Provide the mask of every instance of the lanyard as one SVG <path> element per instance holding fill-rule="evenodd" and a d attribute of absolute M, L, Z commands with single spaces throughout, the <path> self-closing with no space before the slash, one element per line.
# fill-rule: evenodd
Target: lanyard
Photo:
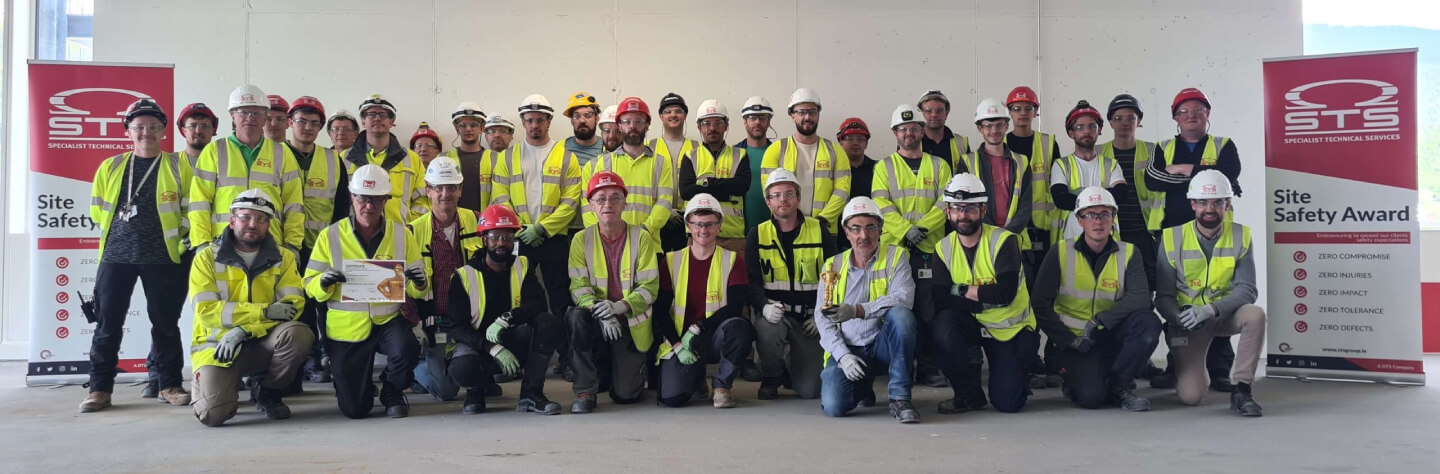
<path fill-rule="evenodd" d="M 162 158 L 158 155 L 151 164 L 142 178 L 139 187 L 134 184 L 135 156 L 132 154 L 128 164 L 128 187 L 129 195 L 122 207 L 121 219 L 127 221 L 136 214 L 138 210 L 134 203 L 140 192 L 139 188 L 144 186 Z"/>

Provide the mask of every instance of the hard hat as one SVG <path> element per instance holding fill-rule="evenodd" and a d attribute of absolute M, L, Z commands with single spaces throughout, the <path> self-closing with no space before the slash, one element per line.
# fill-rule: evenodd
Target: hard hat
<path fill-rule="evenodd" d="M 689 109 L 683 97 L 675 93 L 669 92 L 659 101 L 658 110 L 662 113 L 667 107 L 674 106 L 679 106 L 685 114 L 689 114 Z"/>
<path fill-rule="evenodd" d="M 792 112 L 795 106 L 802 103 L 812 103 L 816 105 L 817 109 L 821 108 L 822 106 L 819 96 L 811 89 L 802 87 L 797 89 L 793 92 L 787 108 L 787 112 Z"/>
<path fill-rule="evenodd" d="M 252 188 L 244 191 L 237 196 L 232 202 L 229 209 L 232 214 L 237 210 L 246 209 L 261 211 L 273 218 L 277 217 L 278 213 L 275 201 L 264 191 L 258 188 Z"/>
<path fill-rule="evenodd" d="M 743 118 L 752 115 L 773 115 L 774 111 L 768 100 L 760 96 L 752 96 L 745 102 L 740 115 Z"/>
<path fill-rule="evenodd" d="M 453 158 L 444 155 L 435 157 L 427 167 L 425 177 L 425 182 L 430 185 L 440 185 L 461 184 L 463 181 L 463 175 L 460 170 L 459 165 Z"/>
<path fill-rule="evenodd" d="M 998 101 L 992 98 L 986 98 L 980 102 L 975 111 L 974 120 L 976 124 L 986 120 L 997 119 L 1004 119 L 1008 121 L 1010 117 L 1008 113 L 1007 108 Z"/>
<path fill-rule="evenodd" d="M 616 123 L 617 113 L 618 106 L 613 104 L 604 108 L 600 115 L 598 124 L 612 124 Z"/>
<path fill-rule="evenodd" d="M 697 212 L 709 212 L 713 213 L 718 217 L 723 217 L 723 212 L 717 199 L 709 193 L 697 193 L 687 204 L 682 217 L 688 220 L 691 215 Z"/>
<path fill-rule="evenodd" d="M 586 195 L 587 200 L 591 198 L 596 191 L 608 187 L 618 187 L 620 190 L 628 195 L 628 191 L 622 178 L 617 174 L 611 171 L 605 170 L 599 172 L 592 176 L 588 183 Z"/>
<path fill-rule="evenodd" d="M 707 99 L 701 103 L 696 120 L 697 123 L 704 119 L 716 117 L 724 119 L 728 122 L 728 111 L 726 107 L 714 99 Z"/>
<path fill-rule="evenodd" d="M 316 98 L 309 96 L 300 96 L 291 105 L 286 112 L 287 116 L 291 116 L 298 111 L 309 109 L 323 118 L 325 117 L 325 111 L 322 103 Z"/>
<path fill-rule="evenodd" d="M 413 150 L 418 139 L 427 137 L 435 140 L 438 146 L 442 142 L 438 134 L 430 128 L 427 122 L 421 122 L 417 130 L 410 139 L 409 144 L 409 148 Z"/>
<path fill-rule="evenodd" d="M 1113 210 L 1118 210 L 1118 205 L 1113 195 L 1107 190 L 1102 187 L 1096 186 L 1085 187 L 1076 197 L 1075 212 L 1077 213 L 1087 208 L 1099 206 L 1109 207 Z"/>
<path fill-rule="evenodd" d="M 514 125 L 500 114 L 496 114 L 489 117 L 485 122 L 485 129 L 487 130 L 493 127 L 503 127 L 508 129 L 513 133 L 515 128 Z"/>
<path fill-rule="evenodd" d="M 1031 103 L 1038 110 L 1040 106 L 1038 95 L 1033 89 L 1027 86 L 1018 86 L 1010 91 L 1005 102 L 1006 107 L 1016 103 Z"/>
<path fill-rule="evenodd" d="M 872 216 L 878 219 L 883 223 L 883 217 L 878 206 L 870 197 L 860 196 L 852 199 L 846 204 L 842 215 L 842 219 L 840 223 L 843 225 L 853 217 L 864 215 Z"/>
<path fill-rule="evenodd" d="M 228 104 L 228 110 L 232 111 L 238 108 L 245 107 L 268 107 L 268 104 L 260 102 L 267 95 L 257 87 L 250 84 L 242 84 L 234 89 L 230 94 Z"/>
<path fill-rule="evenodd" d="M 373 94 L 364 99 L 359 107 L 359 114 L 363 115 L 367 109 L 377 107 L 386 110 L 393 120 L 397 112 L 395 106 L 380 94 Z"/>
<path fill-rule="evenodd" d="M 198 115 L 210 119 L 213 125 L 218 126 L 219 120 L 213 111 L 204 103 L 192 103 L 183 108 L 176 122 L 177 128 L 183 131 L 184 123 L 187 118 Z"/>
<path fill-rule="evenodd" d="M 358 128 L 359 124 L 355 117 L 345 110 L 340 110 L 326 120 L 326 126 L 327 132 L 330 128 L 332 123 L 337 120 L 349 120 Z"/>
<path fill-rule="evenodd" d="M 940 101 L 944 104 L 947 111 L 951 109 L 951 104 L 947 97 L 939 90 L 930 90 L 923 94 L 915 105 L 917 108 L 922 106 L 926 101 L 936 100 Z"/>
<path fill-rule="evenodd" d="M 391 191 L 390 175 L 380 166 L 372 164 L 367 164 L 358 168 L 350 178 L 349 185 L 349 192 L 354 195 L 371 196 L 380 196 L 389 195 Z"/>
<path fill-rule="evenodd" d="M 628 113 L 642 113 L 649 121 L 650 117 L 650 112 L 646 103 L 641 99 L 637 97 L 627 97 L 619 103 L 617 110 L 616 118 Z"/>
<path fill-rule="evenodd" d="M 954 175 L 945 188 L 943 202 L 948 203 L 988 203 L 988 193 L 982 181 L 975 175 L 966 172 Z"/>
<path fill-rule="evenodd" d="M 553 108 L 547 98 L 540 94 L 531 94 L 525 98 L 517 109 L 522 119 L 524 113 L 531 112 L 535 112 L 542 113 L 548 116 L 553 116 Z"/>
<path fill-rule="evenodd" d="M 843 121 L 837 133 L 837 139 L 841 139 L 849 135 L 862 135 L 868 139 L 871 135 L 867 124 L 861 119 L 857 117 L 850 117 Z"/>
<path fill-rule="evenodd" d="M 1129 108 L 1133 109 L 1138 119 L 1143 119 L 1143 113 L 1137 99 L 1133 95 L 1123 93 L 1115 96 L 1109 104 L 1107 112 L 1107 118 L 1113 119 L 1115 113 L 1119 110 L 1125 108 Z"/>
<path fill-rule="evenodd" d="M 576 108 L 583 107 L 593 107 L 598 114 L 600 110 L 597 99 L 586 92 L 577 92 L 568 98 L 566 107 L 563 113 L 567 118 L 571 116 L 571 111 Z"/>
<path fill-rule="evenodd" d="M 1181 103 L 1191 100 L 1196 100 L 1202 102 L 1207 109 L 1212 108 L 1208 99 L 1204 93 L 1197 88 L 1187 88 L 1182 90 L 1177 94 L 1172 102 L 1172 117 Z"/>
<path fill-rule="evenodd" d="M 473 102 L 466 101 L 458 104 L 454 112 L 452 112 L 452 124 L 456 123 L 459 119 L 468 117 L 477 119 L 482 124 L 486 122 L 487 117 L 479 105 Z"/>
<path fill-rule="evenodd" d="M 518 216 L 509 206 L 502 204 L 495 204 L 486 207 L 479 217 L 478 221 L 477 232 L 483 234 L 488 231 L 496 229 L 508 229 L 517 230 L 521 228 Z"/>
<path fill-rule="evenodd" d="M 764 186 L 764 191 L 767 192 L 773 185 L 781 183 L 791 183 L 797 188 L 797 192 L 801 188 L 801 184 L 795 174 L 789 170 L 784 168 L 777 168 L 769 174 Z"/>
<path fill-rule="evenodd" d="M 923 116 L 916 106 L 908 104 L 900 104 L 892 113 L 891 128 L 893 130 L 900 125 L 908 123 L 916 123 L 924 125 L 925 121 Z"/>
<path fill-rule="evenodd" d="M 1233 197 L 1230 180 L 1220 171 L 1213 169 L 1206 169 L 1195 174 L 1191 179 L 1186 197 L 1190 199 L 1220 199 Z"/>
<path fill-rule="evenodd" d="M 148 98 L 138 100 L 129 106 L 124 116 L 123 123 L 127 128 L 134 119 L 140 116 L 148 115 L 156 118 L 164 125 L 168 124 L 166 115 L 156 102 Z"/>
<path fill-rule="evenodd" d="M 278 95 L 270 94 L 267 98 L 270 110 L 288 113 L 290 107 L 288 102 L 282 97 Z"/>
<path fill-rule="evenodd" d="M 1068 114 L 1065 123 L 1067 130 L 1079 118 L 1085 116 L 1089 116 L 1096 120 L 1099 125 L 1103 126 L 1104 121 L 1099 112 L 1088 103 L 1088 101 L 1080 100 Z"/>

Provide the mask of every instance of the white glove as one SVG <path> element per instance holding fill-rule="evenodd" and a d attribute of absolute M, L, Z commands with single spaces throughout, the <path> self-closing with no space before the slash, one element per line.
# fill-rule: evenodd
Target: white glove
<path fill-rule="evenodd" d="M 612 342 L 620 340 L 623 334 L 622 331 L 624 330 L 619 319 L 614 317 L 610 317 L 605 319 L 601 320 L 602 333 L 605 340 Z"/>
<path fill-rule="evenodd" d="M 907 245 L 911 247 L 915 247 L 925 240 L 928 234 L 928 230 L 917 226 L 912 228 L 905 234 L 904 239 Z"/>
<path fill-rule="evenodd" d="M 865 375 L 865 367 L 866 365 L 862 359 L 852 353 L 844 355 L 840 360 L 839 365 L 847 379 L 853 382 L 861 380 Z"/>
<path fill-rule="evenodd" d="M 224 363 L 228 363 L 234 361 L 239 355 L 244 343 L 249 337 L 248 333 L 240 327 L 236 326 L 228 330 L 218 341 L 214 356 L 217 361 Z"/>
<path fill-rule="evenodd" d="M 762 312 L 765 320 L 772 324 L 780 324 L 784 315 L 784 307 L 782 303 L 774 301 L 771 301 L 763 307 Z"/>
<path fill-rule="evenodd" d="M 264 315 L 269 320 L 282 322 L 294 320 L 297 310 L 290 302 L 285 301 L 281 301 L 268 305 L 265 310 Z"/>
<path fill-rule="evenodd" d="M 592 307 L 592 317 L 598 320 L 603 320 L 613 318 L 613 315 L 610 313 L 611 307 L 606 300 L 601 300 Z"/>
<path fill-rule="evenodd" d="M 606 300 L 610 306 L 610 314 L 614 316 L 625 316 L 629 310 L 628 305 L 623 301 L 610 301 Z"/>
<path fill-rule="evenodd" d="M 1215 311 L 1212 305 L 1204 305 L 1202 306 L 1193 306 L 1184 308 L 1181 312 L 1178 318 L 1182 327 L 1188 331 L 1192 331 L 1200 327 L 1205 322 L 1215 316 Z"/>

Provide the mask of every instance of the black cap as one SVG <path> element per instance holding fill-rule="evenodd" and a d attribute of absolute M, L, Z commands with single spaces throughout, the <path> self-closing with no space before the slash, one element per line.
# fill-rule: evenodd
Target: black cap
<path fill-rule="evenodd" d="M 167 116 L 154 100 L 146 98 L 137 101 L 128 108 L 124 117 L 124 124 L 127 128 L 132 120 L 140 116 L 148 115 L 156 118 L 164 125 L 168 125 Z"/>
<path fill-rule="evenodd" d="M 1107 114 L 1107 118 L 1113 119 L 1114 113 L 1120 109 L 1125 108 L 1130 108 L 1134 110 L 1138 119 L 1143 119 L 1143 113 L 1137 99 L 1131 95 L 1122 93 L 1113 98 L 1108 107 Z"/>
<path fill-rule="evenodd" d="M 677 94 L 672 92 L 664 96 L 661 100 L 656 110 L 658 111 L 662 111 L 667 107 L 677 105 L 688 115 L 689 110 L 684 98 Z"/>

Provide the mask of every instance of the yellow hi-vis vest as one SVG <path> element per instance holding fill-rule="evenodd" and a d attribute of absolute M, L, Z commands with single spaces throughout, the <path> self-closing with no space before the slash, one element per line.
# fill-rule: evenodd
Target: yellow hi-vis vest
<path fill-rule="evenodd" d="M 1181 225 L 1165 229 L 1161 238 L 1164 256 L 1175 270 L 1178 281 L 1172 283 L 1177 287 L 1177 302 L 1181 307 L 1213 303 L 1229 293 L 1237 262 L 1250 252 L 1251 246 L 1250 228 L 1237 223 L 1227 222 L 1222 224 L 1219 237 L 1208 260 L 1200 244 L 1195 220 Z M 1157 281 L 1157 285 L 1170 283 Z"/>
<path fill-rule="evenodd" d="M 658 257 L 659 245 L 650 235 L 633 226 L 626 226 L 626 244 L 619 262 L 622 266 L 617 273 L 620 280 L 619 286 L 624 292 L 622 299 L 629 309 L 627 321 L 634 348 L 641 352 L 649 351 L 653 340 L 651 321 L 652 307 L 659 289 Z M 571 242 L 568 262 L 570 283 L 569 289 L 576 307 L 590 308 L 598 301 L 605 300 L 608 287 L 608 269 L 598 225 L 585 227 Z"/>
<path fill-rule="evenodd" d="M 214 355 L 219 339 L 231 328 L 240 327 L 252 338 L 263 338 L 278 322 L 266 318 L 265 311 L 269 304 L 284 301 L 303 312 L 305 301 L 295 253 L 280 247 L 281 263 L 271 266 L 251 277 L 244 268 L 215 261 L 218 245 L 209 245 L 197 251 L 189 278 L 189 294 L 194 302 L 194 316 L 190 355 L 192 371 L 204 366 L 230 367 L 232 363 L 216 361 Z"/>
<path fill-rule="evenodd" d="M 575 219 L 584 190 L 578 158 L 573 153 L 566 150 L 562 141 L 554 141 L 541 169 L 541 202 L 529 204 L 523 173 L 521 144 L 517 143 L 495 157 L 493 191 L 490 203 L 510 206 L 517 215 L 521 224 L 528 225 L 539 224 L 547 236 L 568 235 L 570 225 Z M 532 206 L 538 206 L 538 221 L 531 216 Z"/>
<path fill-rule="evenodd" d="M 478 212 L 463 208 L 457 208 L 457 227 L 455 237 L 459 243 L 459 254 L 462 263 L 468 261 L 476 254 L 484 249 L 482 239 L 478 232 Z M 434 281 L 433 249 L 434 222 L 433 211 L 410 222 L 407 226 L 416 241 L 421 253 L 421 257 L 428 281 Z M 436 285 L 429 285 L 427 289 L 425 299 L 429 299 L 433 294 Z"/>
<path fill-rule="evenodd" d="M 465 187 L 476 186 L 479 190 L 479 208 L 473 211 L 481 212 L 492 203 L 494 188 L 493 178 L 496 171 L 498 153 L 487 149 L 482 149 L 477 167 L 478 183 L 461 183 Z M 463 168 L 458 149 L 452 148 L 442 154 L 453 159 Z"/>
<path fill-rule="evenodd" d="M 1134 167 L 1132 175 L 1127 177 L 1127 181 L 1136 189 L 1140 207 L 1146 223 L 1146 228 L 1152 232 L 1160 230 L 1165 203 L 1165 192 L 1151 190 L 1146 182 L 1145 177 L 1156 147 L 1154 143 L 1136 140 L 1135 144 Z M 1104 157 L 1115 158 L 1113 142 L 1106 142 L 1102 147 L 1099 156 Z"/>
<path fill-rule="evenodd" d="M 1125 293 L 1125 271 L 1135 253 L 1135 246 L 1125 242 L 1117 242 L 1118 250 L 1105 256 L 1106 261 L 1098 277 L 1094 274 L 1088 261 L 1075 246 L 1083 245 L 1084 235 L 1054 247 L 1060 264 L 1060 283 L 1053 308 L 1064 324 L 1077 336 L 1083 334 L 1086 324 L 1098 314 L 1113 308 Z"/>
<path fill-rule="evenodd" d="M 727 302 L 727 282 L 735 263 L 736 253 L 716 246 L 715 252 L 711 257 L 711 262 L 706 279 L 706 295 L 704 301 L 704 318 L 708 319 Z M 675 297 L 670 310 L 671 321 L 678 334 L 684 335 L 686 330 L 684 326 L 686 305 L 688 304 L 688 289 L 690 249 L 686 248 L 666 254 Z M 661 339 L 656 364 L 659 365 L 661 359 L 671 358 L 672 347 L 668 340 Z M 666 324 L 662 321 L 657 324 Z"/>
<path fill-rule="evenodd" d="M 668 141 L 664 140 L 662 135 L 662 138 L 652 138 L 645 143 L 656 154 L 665 157 L 672 165 L 674 172 L 678 175 L 680 159 L 688 155 L 696 148 L 703 148 L 698 141 L 686 138 L 682 142 L 680 150 L 670 150 Z M 671 198 L 672 203 L 681 203 L 678 186 L 672 186 L 673 194 Z M 676 209 L 683 211 L 683 205 Z"/>
<path fill-rule="evenodd" d="M 958 170 L 963 157 L 970 152 L 971 148 L 967 136 L 952 133 L 952 138 L 948 140 L 948 144 L 950 151 L 950 159 L 949 164 L 952 170 Z M 941 185 L 942 189 L 948 183 L 948 179 Z"/>
<path fill-rule="evenodd" d="M 406 149 L 407 156 L 388 171 L 391 188 L 391 199 L 386 203 L 385 212 L 386 219 L 395 222 L 409 222 L 428 212 L 430 205 L 428 196 L 424 192 L 425 166 L 418 154 Z M 367 152 L 367 163 L 381 166 L 386 158 L 386 150 L 377 151 L 372 149 Z M 353 174 L 358 167 L 353 162 L 345 161 L 347 172 L 353 179 Z"/>
<path fill-rule="evenodd" d="M 764 288 L 768 291 L 816 291 L 825 258 L 823 252 L 821 226 L 817 219 L 802 216 L 803 220 L 791 249 L 793 261 L 786 262 L 778 237 L 778 231 L 773 220 L 765 220 L 757 227 L 757 248 Z"/>
<path fill-rule="evenodd" d="M 312 248 L 320 231 L 330 225 L 335 205 L 335 200 L 340 180 L 341 166 L 339 155 L 332 150 L 316 146 L 309 168 L 301 170 L 303 178 L 303 205 L 305 217 L 305 235 L 302 248 Z"/>
<path fill-rule="evenodd" d="M 324 333 L 327 338 L 347 342 L 363 341 L 369 337 L 372 325 L 383 325 L 399 315 L 401 303 L 373 303 L 346 301 L 341 297 L 341 282 L 326 289 L 321 286 L 320 275 L 331 268 L 343 269 L 346 260 L 404 260 L 404 269 L 418 268 L 422 265 L 420 251 L 416 241 L 404 225 L 387 219 L 379 224 L 385 226 L 385 234 L 374 256 L 367 256 L 363 247 L 356 237 L 353 218 L 342 220 L 323 229 L 317 240 L 304 275 L 305 291 L 316 301 L 327 302 L 328 312 Z M 405 278 L 405 293 L 412 298 L 422 298 L 427 293 Z"/>
<path fill-rule="evenodd" d="M 181 263 L 182 246 L 181 237 L 189 225 L 183 210 L 189 205 L 188 194 L 191 178 L 191 168 L 183 156 L 162 152 L 157 157 L 156 169 L 151 178 L 157 180 L 155 202 L 167 251 L 172 262 Z M 115 212 L 124 200 L 119 195 L 128 175 L 129 164 L 134 152 L 128 152 L 105 159 L 97 169 L 93 182 L 89 212 L 91 218 L 101 230 L 97 260 L 102 257 Z M 137 167 L 134 171 L 136 187 L 140 187 L 140 180 L 145 176 L 146 170 Z"/>
<path fill-rule="evenodd" d="M 1198 166 L 1215 166 L 1218 162 L 1218 154 L 1231 139 L 1206 134 L 1206 143 L 1202 151 L 1201 159 Z M 1172 165 L 1176 152 L 1176 140 L 1172 138 L 1160 142 L 1159 147 L 1165 151 L 1165 166 Z M 1156 228 L 1163 222 L 1164 214 L 1163 204 L 1157 213 L 1156 222 Z M 1225 223 L 1233 222 L 1233 209 L 1227 208 L 1224 213 Z"/>
<path fill-rule="evenodd" d="M 673 161 L 666 156 L 657 154 L 648 148 L 642 156 L 630 157 L 622 148 L 600 155 L 587 164 L 582 181 L 587 183 L 598 172 L 606 170 L 619 174 L 627 190 L 626 204 L 621 218 L 631 226 L 643 227 L 655 242 L 660 242 L 660 231 L 674 212 L 676 192 Z M 587 197 L 584 201 L 585 208 L 583 216 L 585 227 L 597 225 L 598 218 Z"/>
<path fill-rule="evenodd" d="M 873 301 L 889 293 L 891 278 L 894 274 L 894 270 L 900 262 L 909 260 L 908 251 L 900 247 L 882 244 L 881 248 L 876 250 L 879 256 L 872 265 L 868 301 Z M 835 282 L 834 290 L 829 305 L 839 305 L 844 302 L 848 276 L 848 270 L 851 260 L 852 248 L 830 258 L 825 262 L 825 266 L 838 273 L 840 278 Z"/>
<path fill-rule="evenodd" d="M 1025 185 L 1023 173 L 1028 165 L 1027 158 L 1006 148 L 1007 157 L 1011 162 L 1015 175 L 1014 180 L 1011 184 L 1011 190 L 1010 202 L 1007 208 L 1007 222 L 1015 219 L 1022 190 Z M 979 176 L 981 155 L 983 147 L 963 156 L 963 164 L 970 173 Z M 1017 240 L 1018 249 L 1023 252 L 1032 249 L 1031 239 L 1028 232 L 1017 233 L 1018 241 Z M 1041 216 L 1032 212 L 1032 219 Z M 987 182 L 987 190 L 991 185 Z M 985 181 L 984 177 L 980 178 Z"/>
<path fill-rule="evenodd" d="M 484 279 L 479 270 L 467 265 L 457 268 L 453 278 L 461 282 L 470 304 L 470 325 L 474 328 L 483 332 L 485 328 L 481 327 L 486 307 Z M 519 255 L 512 263 L 509 277 L 510 299 L 507 308 L 512 309 L 521 306 L 521 290 L 522 284 L 528 271 L 528 258 Z"/>
<path fill-rule="evenodd" d="M 918 245 L 917 251 L 933 255 L 936 243 L 943 237 L 947 220 L 942 208 L 942 191 L 952 174 L 950 166 L 941 159 L 928 154 L 923 154 L 918 174 L 911 169 L 905 158 L 897 152 L 876 163 L 871 193 L 883 216 L 884 227 L 881 242 L 892 245 L 902 245 L 906 234 L 911 228 L 918 227 L 928 230 L 927 238 Z"/>
<path fill-rule="evenodd" d="M 995 261 L 1004 241 L 1015 235 L 1003 229 L 983 223 L 978 247 L 975 252 L 975 261 L 968 260 L 958 233 L 952 233 L 940 242 L 938 254 L 949 270 L 953 284 L 973 286 L 995 284 L 996 278 Z M 1012 339 L 1021 329 L 1028 328 L 1033 330 L 1036 326 L 1036 321 L 1031 311 L 1028 287 L 1022 276 L 1015 298 L 1008 305 L 985 305 L 985 309 L 975 317 L 994 339 L 1005 341 Z"/>
<path fill-rule="evenodd" d="M 826 219 L 828 233 L 836 234 L 844 205 L 849 201 L 851 188 L 851 172 L 848 157 L 842 148 L 835 146 L 834 142 L 821 137 L 817 146 L 816 160 L 813 171 L 813 183 L 804 183 L 812 189 L 812 208 L 803 210 L 813 217 Z M 796 173 L 798 165 L 798 145 L 793 137 L 787 137 L 776 141 L 767 147 L 762 159 L 760 183 L 766 182 L 770 173 L 781 167 Z"/>
<path fill-rule="evenodd" d="M 706 146 L 698 145 L 684 157 L 690 161 L 695 172 L 695 178 L 729 179 L 735 177 L 739 165 L 746 153 L 744 149 L 738 149 L 726 144 L 717 158 Z M 719 238 L 745 238 L 744 211 L 744 195 L 735 195 L 720 203 L 723 215 Z M 682 202 L 678 208 L 682 210 L 688 206 L 688 200 Z"/>
<path fill-rule="evenodd" d="M 240 148 L 228 138 L 221 138 L 206 146 L 197 163 L 189 193 L 190 246 L 196 247 L 214 240 L 228 225 L 232 201 L 247 189 L 258 188 L 275 200 L 279 213 L 278 220 L 271 220 L 270 232 L 278 244 L 298 249 L 303 246 L 305 235 L 305 217 L 303 188 L 297 163 L 286 144 L 263 138 L 257 146 L 258 156 L 248 169 Z"/>
<path fill-rule="evenodd" d="M 1032 187 L 1032 210 L 1031 227 L 1051 232 L 1055 232 L 1063 227 L 1063 220 L 1057 213 L 1057 209 L 1049 192 L 1050 179 L 1049 174 L 1051 166 L 1056 157 L 1053 154 L 1055 143 L 1055 139 L 1053 135 L 1045 133 L 1035 132 L 1032 142 L 1032 151 L 1028 154 Z M 1005 139 L 1008 145 L 1008 134 Z"/>
<path fill-rule="evenodd" d="M 1066 184 L 1072 195 L 1077 196 L 1086 185 L 1082 183 L 1080 173 L 1075 172 L 1078 165 L 1079 158 L 1072 154 L 1055 161 L 1052 166 L 1052 170 L 1059 167 L 1059 172 L 1066 177 Z M 1092 185 L 1110 189 L 1108 181 L 1112 170 L 1118 169 L 1119 165 L 1113 156 L 1107 157 L 1103 155 L 1097 154 L 1097 172 L 1101 182 Z M 1059 216 L 1062 224 L 1050 233 L 1050 242 L 1051 246 L 1066 240 L 1064 236 L 1067 223 L 1073 211 L 1064 210 L 1057 207 L 1054 214 Z M 1120 226 L 1116 225 L 1112 228 L 1112 232 L 1118 240 Z M 1118 223 L 1118 211 L 1114 218 Z M 1076 208 L 1080 207 L 1080 203 L 1076 203 Z"/>

